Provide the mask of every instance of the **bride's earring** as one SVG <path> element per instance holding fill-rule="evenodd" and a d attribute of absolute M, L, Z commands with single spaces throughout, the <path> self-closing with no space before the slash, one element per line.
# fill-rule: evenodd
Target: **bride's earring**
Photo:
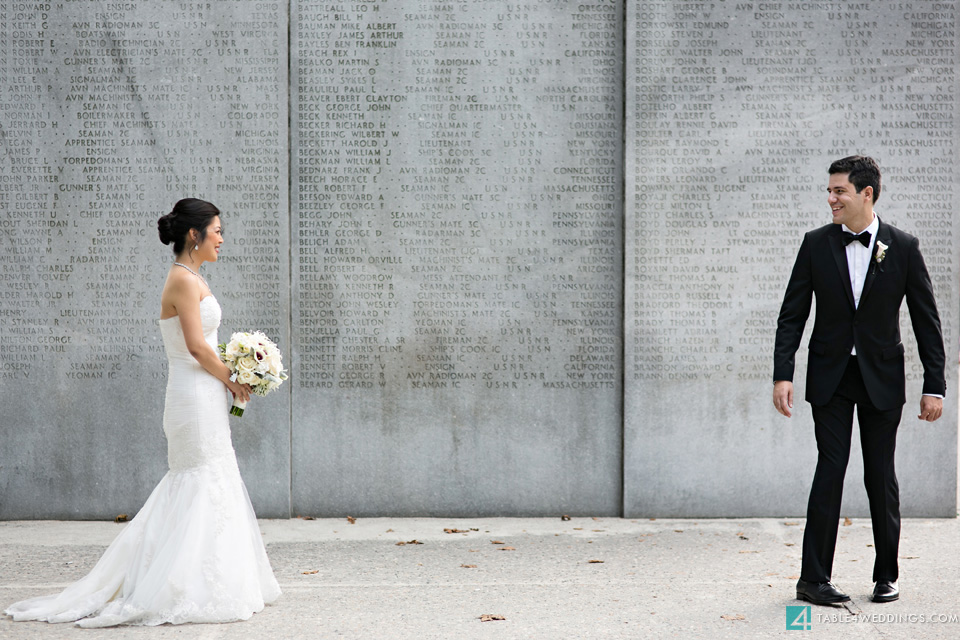
<path fill-rule="evenodd" d="M 199 250 L 199 245 L 197 244 L 195 244 L 195 250 Z"/>

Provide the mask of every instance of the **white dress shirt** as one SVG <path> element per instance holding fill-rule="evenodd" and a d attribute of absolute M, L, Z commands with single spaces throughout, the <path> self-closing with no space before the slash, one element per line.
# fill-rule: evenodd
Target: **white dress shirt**
<path fill-rule="evenodd" d="M 879 226 L 879 218 L 874 216 L 873 222 L 862 232 L 870 232 L 869 246 L 865 246 L 859 241 L 853 241 L 846 245 L 846 253 L 849 275 L 854 298 L 855 307 L 858 308 L 864 285 L 867 272 L 870 266 Z M 853 233 L 846 225 L 842 225 L 842 230 Z M 851 355 L 856 355 L 855 346 Z"/>

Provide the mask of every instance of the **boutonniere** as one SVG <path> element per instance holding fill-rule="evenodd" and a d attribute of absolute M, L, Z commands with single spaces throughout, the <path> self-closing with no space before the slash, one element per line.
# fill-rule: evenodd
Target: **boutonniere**
<path fill-rule="evenodd" d="M 878 240 L 876 241 L 875 264 L 874 271 L 876 271 L 876 265 L 880 265 L 880 271 L 883 272 L 883 268 L 882 264 L 886 257 L 887 251 L 889 246 Z"/>

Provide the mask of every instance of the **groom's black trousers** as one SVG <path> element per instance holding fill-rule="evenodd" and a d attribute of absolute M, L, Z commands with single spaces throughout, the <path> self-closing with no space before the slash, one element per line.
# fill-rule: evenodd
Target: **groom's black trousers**
<path fill-rule="evenodd" d="M 895 581 L 898 577 L 898 551 L 900 527 L 899 491 L 895 471 L 895 450 L 897 429 L 902 415 L 902 406 L 889 410 L 879 410 L 870 402 L 856 358 L 852 355 L 834 397 L 825 405 L 812 407 L 819 457 L 808 505 L 806 527 L 804 531 L 801 578 L 810 582 L 830 582 L 838 530 L 844 477 L 851 447 L 854 405 L 857 409 L 864 466 L 864 482 L 869 500 L 876 557 L 873 574 L 873 581 L 886 580 Z"/>

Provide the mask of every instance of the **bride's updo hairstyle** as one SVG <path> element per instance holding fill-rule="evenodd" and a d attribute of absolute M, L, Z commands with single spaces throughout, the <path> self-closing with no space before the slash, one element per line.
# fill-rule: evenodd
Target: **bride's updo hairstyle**
<path fill-rule="evenodd" d="M 188 234 L 191 229 L 196 229 L 199 235 L 197 245 L 205 240 L 206 230 L 213 218 L 220 215 L 219 209 L 211 203 L 196 198 L 186 198 L 179 201 L 175 204 L 171 212 L 161 217 L 158 221 L 159 239 L 166 245 L 173 244 L 173 251 L 174 255 L 180 255 L 188 242 Z"/>

